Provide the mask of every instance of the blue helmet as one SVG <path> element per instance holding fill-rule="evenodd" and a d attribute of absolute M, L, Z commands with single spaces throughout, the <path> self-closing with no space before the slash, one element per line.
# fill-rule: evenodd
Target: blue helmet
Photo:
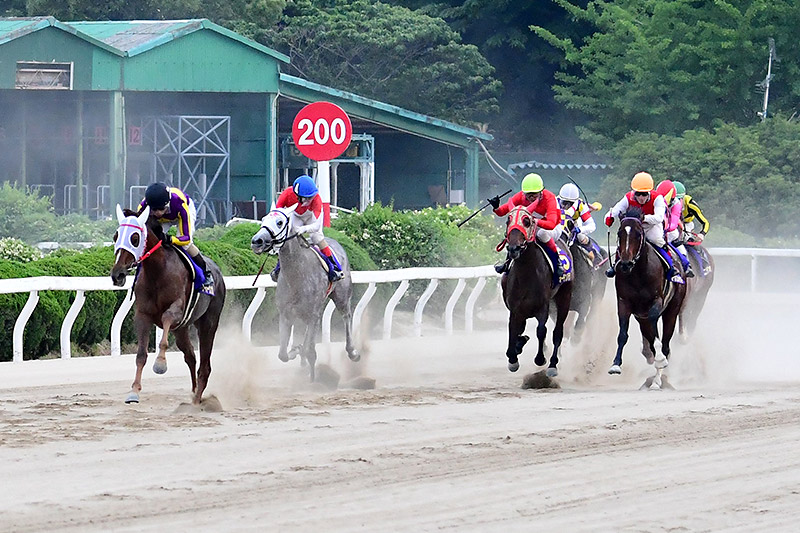
<path fill-rule="evenodd" d="M 298 197 L 303 197 L 310 198 L 315 196 L 318 194 L 318 190 L 313 179 L 307 175 L 302 175 L 295 179 L 293 186 L 293 190 Z"/>

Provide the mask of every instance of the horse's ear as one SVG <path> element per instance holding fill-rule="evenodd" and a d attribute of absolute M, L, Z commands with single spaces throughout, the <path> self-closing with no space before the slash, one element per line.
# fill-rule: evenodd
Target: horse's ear
<path fill-rule="evenodd" d="M 146 206 L 143 212 L 136 218 L 143 227 L 145 226 L 147 221 L 150 214 L 150 205 Z"/>
<path fill-rule="evenodd" d="M 270 207 L 270 211 L 275 210 L 276 208 L 276 204 L 273 200 Z"/>
<path fill-rule="evenodd" d="M 116 214 L 118 221 L 120 224 L 124 221 L 125 217 L 122 210 L 121 206 L 118 203 L 116 206 Z"/>
<path fill-rule="evenodd" d="M 300 204 L 293 204 L 293 205 L 286 208 L 284 208 L 286 215 L 295 211 L 299 205 Z"/>

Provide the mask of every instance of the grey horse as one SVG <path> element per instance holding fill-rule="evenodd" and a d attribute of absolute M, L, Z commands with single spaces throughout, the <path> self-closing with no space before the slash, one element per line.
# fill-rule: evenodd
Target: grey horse
<path fill-rule="evenodd" d="M 280 336 L 279 359 L 285 362 L 295 355 L 297 350 L 287 351 L 293 327 L 296 339 L 302 337 L 302 343 L 299 347 L 300 354 L 309 364 L 311 381 L 315 381 L 316 343 L 326 302 L 329 296 L 344 319 L 346 341 L 345 349 L 351 361 L 360 361 L 360 355 L 353 344 L 351 299 L 352 295 L 352 282 L 348 257 L 340 244 L 333 239 L 325 238 L 341 264 L 344 277 L 331 285 L 317 253 L 310 246 L 302 235 L 298 234 L 292 224 L 292 208 L 273 208 L 262 220 L 260 230 L 251 238 L 251 248 L 254 253 L 259 254 L 269 251 L 278 253 L 281 269 L 277 282 L 276 302 L 279 313 L 279 326 Z"/>

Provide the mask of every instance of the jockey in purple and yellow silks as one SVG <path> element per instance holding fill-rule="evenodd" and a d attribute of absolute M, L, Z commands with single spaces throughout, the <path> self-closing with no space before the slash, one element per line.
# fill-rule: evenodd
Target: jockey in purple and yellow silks
<path fill-rule="evenodd" d="M 200 251 L 193 242 L 193 235 L 195 230 L 196 210 L 194 202 L 188 195 L 178 188 L 168 186 L 162 183 L 157 182 L 148 186 L 145 192 L 145 197 L 141 202 L 137 213 L 141 214 L 146 206 L 150 206 L 150 212 L 162 225 L 165 234 L 171 225 L 177 226 L 176 235 L 168 238 L 167 244 L 183 247 L 188 254 L 204 272 L 206 280 L 203 287 L 213 286 L 213 278 Z"/>

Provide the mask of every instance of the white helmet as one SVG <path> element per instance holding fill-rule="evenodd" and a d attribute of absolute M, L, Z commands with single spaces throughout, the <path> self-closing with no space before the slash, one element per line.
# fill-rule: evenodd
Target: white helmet
<path fill-rule="evenodd" d="M 565 183 L 561 188 L 558 197 L 562 200 L 570 201 L 574 202 L 579 199 L 579 190 L 577 186 L 573 183 Z"/>

